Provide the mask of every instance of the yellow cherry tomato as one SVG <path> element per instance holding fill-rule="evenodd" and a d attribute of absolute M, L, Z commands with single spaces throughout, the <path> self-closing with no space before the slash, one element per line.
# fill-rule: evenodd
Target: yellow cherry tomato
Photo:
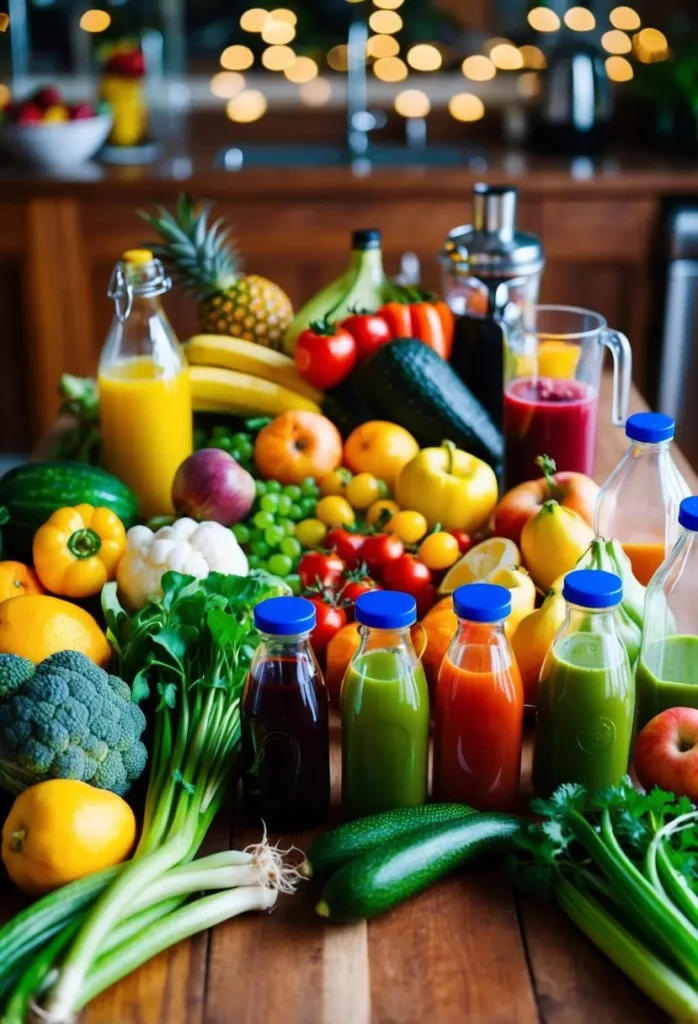
<path fill-rule="evenodd" d="M 379 482 L 371 473 L 359 473 L 348 482 L 344 491 L 344 495 L 354 509 L 359 510 L 366 510 L 376 501 L 382 497 Z"/>
<path fill-rule="evenodd" d="M 368 509 L 366 516 L 366 520 L 369 525 L 375 525 L 383 517 L 388 520 L 401 510 L 395 501 L 383 498 L 373 503 Z"/>
<path fill-rule="evenodd" d="M 295 529 L 295 536 L 304 549 L 312 549 L 320 547 L 325 537 L 328 528 L 326 524 L 319 519 L 315 518 L 309 518 L 296 524 Z"/>
<path fill-rule="evenodd" d="M 339 467 L 322 478 L 320 485 L 320 493 L 323 497 L 336 495 L 343 496 L 347 485 L 352 477 L 351 471 L 343 467 Z"/>
<path fill-rule="evenodd" d="M 346 499 L 337 495 L 332 495 L 322 498 L 318 503 L 316 509 L 317 518 L 330 527 L 340 527 L 344 525 L 352 525 L 355 521 L 355 514 L 353 509 Z"/>
<path fill-rule="evenodd" d="M 389 522 L 386 530 L 397 535 L 404 543 L 410 545 L 415 544 L 422 540 L 427 532 L 428 526 L 426 518 L 420 513 L 412 510 L 403 510 L 396 513 Z"/>
<path fill-rule="evenodd" d="M 418 553 L 420 559 L 430 570 L 440 570 L 448 568 L 458 559 L 460 552 L 458 543 L 455 537 L 445 531 L 439 531 L 428 536 L 422 541 Z"/>

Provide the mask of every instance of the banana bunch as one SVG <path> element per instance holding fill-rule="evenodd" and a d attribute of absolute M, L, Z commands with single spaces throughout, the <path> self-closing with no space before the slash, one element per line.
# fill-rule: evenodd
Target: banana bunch
<path fill-rule="evenodd" d="M 620 632 L 626 647 L 631 666 L 635 664 L 640 652 L 644 612 L 645 587 L 637 580 L 632 571 L 632 566 L 619 541 L 596 537 L 577 563 L 576 568 L 587 568 L 604 570 L 620 576 L 623 582 L 623 599 L 618 609 L 618 617 Z"/>
<path fill-rule="evenodd" d="M 184 349 L 190 365 L 190 376 L 194 411 L 248 417 L 260 415 L 273 416 L 294 409 L 319 412 L 322 393 L 308 385 L 297 373 L 293 359 L 281 353 L 253 342 L 222 335 L 195 335 L 186 344 Z"/>

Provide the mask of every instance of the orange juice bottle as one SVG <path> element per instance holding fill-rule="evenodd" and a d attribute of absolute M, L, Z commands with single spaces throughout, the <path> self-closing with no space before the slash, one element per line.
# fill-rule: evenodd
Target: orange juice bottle
<path fill-rule="evenodd" d="M 149 250 L 130 250 L 117 263 L 110 282 L 109 295 L 115 301 L 116 313 L 100 359 L 98 377 L 104 462 L 107 469 L 130 486 L 139 499 L 145 517 L 172 514 L 171 488 L 176 470 L 193 449 L 192 407 L 188 368 L 182 350 L 162 307 L 160 298 L 172 285 L 162 265 Z"/>

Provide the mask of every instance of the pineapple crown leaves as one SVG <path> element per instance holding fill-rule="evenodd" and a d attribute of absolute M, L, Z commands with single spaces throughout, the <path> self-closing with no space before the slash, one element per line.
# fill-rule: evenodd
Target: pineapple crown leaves
<path fill-rule="evenodd" d="M 183 193 L 178 197 L 174 213 L 159 205 L 154 213 L 139 210 L 139 215 L 158 233 L 164 244 L 146 243 L 156 256 L 162 260 L 176 279 L 188 290 L 193 291 L 198 299 L 204 299 L 232 288 L 240 277 L 237 254 L 229 240 L 230 230 L 222 217 L 209 224 L 209 216 L 213 205 L 209 200 L 195 204 L 191 197 Z"/>

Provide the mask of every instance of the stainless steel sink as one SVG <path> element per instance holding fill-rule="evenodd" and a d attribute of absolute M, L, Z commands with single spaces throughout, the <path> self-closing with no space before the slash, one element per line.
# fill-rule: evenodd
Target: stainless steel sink
<path fill-rule="evenodd" d="M 232 172 L 251 167 L 345 166 L 387 167 L 402 166 L 437 166 L 444 167 L 469 166 L 474 162 L 481 162 L 483 157 L 471 148 L 445 145 L 428 145 L 423 147 L 383 144 L 370 144 L 362 155 L 352 154 L 346 146 L 335 144 L 311 144 L 305 145 L 275 144 L 248 144 L 228 147 L 216 154 L 215 165 Z"/>

